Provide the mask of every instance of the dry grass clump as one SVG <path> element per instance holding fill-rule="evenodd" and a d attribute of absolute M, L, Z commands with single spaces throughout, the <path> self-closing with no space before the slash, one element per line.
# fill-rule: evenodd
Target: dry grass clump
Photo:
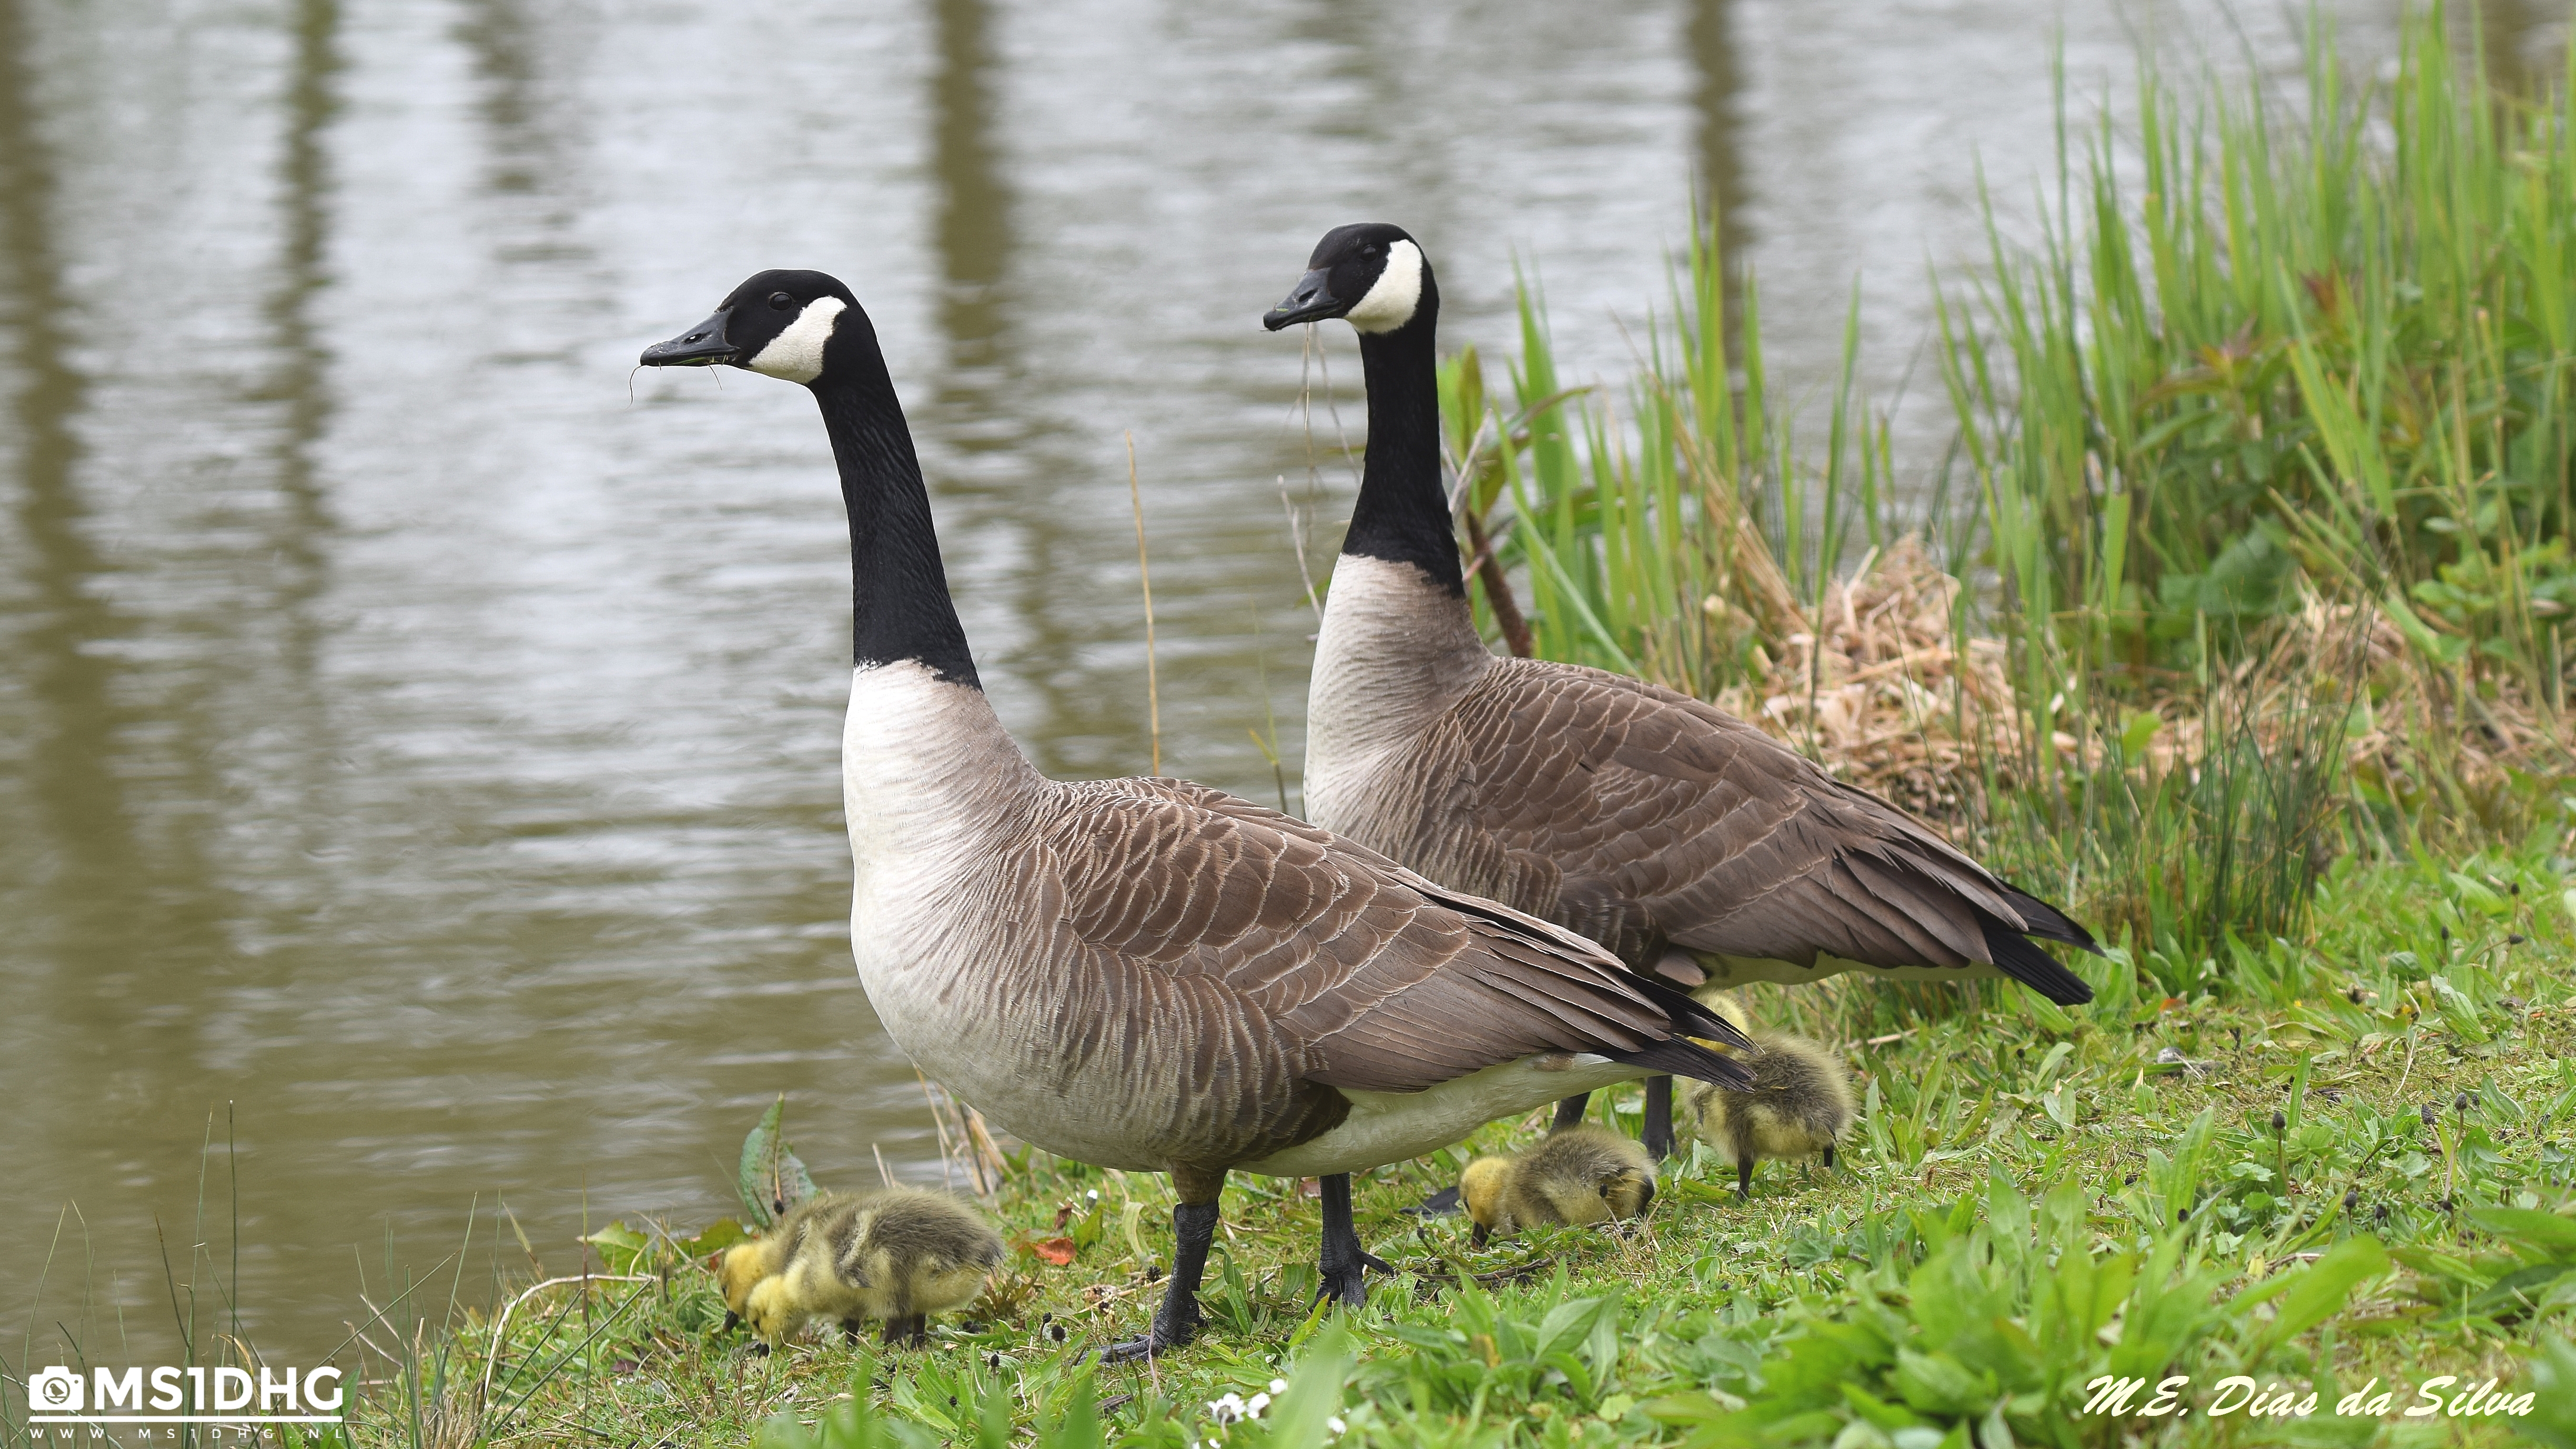
<path fill-rule="evenodd" d="M 2089 773 L 2112 761 L 2152 778 L 2195 771 L 2216 743 L 2251 743 L 2269 753 L 2290 754 L 2319 736 L 2321 718 L 2355 705 L 2334 726 L 2343 764 L 2368 794 L 2404 807 L 2441 803 L 2489 828 L 2504 826 L 2517 780 L 2576 771 L 2564 718 L 2509 672 L 2443 666 L 2425 658 L 2381 607 L 2310 599 L 2303 608 L 2262 624 L 2252 646 L 2205 679 L 2179 678 L 2126 695 L 2116 714 L 2082 734 L 2053 729 L 2047 746 L 2057 768 Z M 1835 775 L 1929 818 L 1955 821 L 1989 784 L 2028 786 L 2043 772 L 2027 734 L 2035 714 L 2019 696 L 2004 639 L 1968 636 L 1957 621 L 1962 582 L 1942 570 L 1920 538 L 1908 536 L 1866 557 L 1852 576 L 1824 590 L 1821 611 L 1800 605 L 1785 589 L 1748 588 L 1744 605 L 1710 594 L 1702 606 L 1714 629 L 1750 632 L 1752 676 L 1715 691 L 1713 702 L 1816 759 Z"/>
<path fill-rule="evenodd" d="M 1760 676 L 1723 688 L 1712 702 L 1810 754 L 1838 777 L 1886 796 L 1921 815 L 1953 814 L 1988 766 L 2018 759 L 2021 724 L 2002 640 L 1960 637 L 1953 620 L 1961 583 L 1940 569 L 1920 540 L 1910 536 L 1866 558 L 1850 579 L 1826 591 L 1820 616 L 1780 592 L 1771 596 L 1779 655 L 1757 644 L 1750 653 Z M 1712 593 L 1703 609 L 1721 621 L 1731 607 Z M 2077 741 L 2060 734 L 2061 748 L 2072 752 Z"/>

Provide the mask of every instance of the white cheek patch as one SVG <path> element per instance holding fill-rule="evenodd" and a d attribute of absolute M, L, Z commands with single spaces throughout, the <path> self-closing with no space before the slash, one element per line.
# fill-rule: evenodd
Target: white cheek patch
<path fill-rule="evenodd" d="M 1395 330 L 1412 320 L 1421 298 L 1423 257 L 1415 243 L 1401 239 L 1391 245 L 1385 267 L 1364 297 L 1345 316 L 1359 332 L 1379 333 Z"/>
<path fill-rule="evenodd" d="M 824 347 L 833 332 L 837 317 L 848 305 L 840 298 L 826 295 L 809 302 L 797 318 L 746 364 L 753 371 L 802 384 L 814 382 L 824 367 Z"/>

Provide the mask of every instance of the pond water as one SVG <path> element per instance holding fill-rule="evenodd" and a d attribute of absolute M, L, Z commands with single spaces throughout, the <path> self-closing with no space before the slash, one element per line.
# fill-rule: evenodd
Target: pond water
<path fill-rule="evenodd" d="M 850 965 L 835 756 L 847 668 L 847 553 L 823 433 L 800 391 L 743 373 L 635 374 L 631 362 L 761 266 L 820 266 L 846 278 L 876 318 L 921 445 L 965 622 L 1001 713 L 1045 769 L 1066 777 L 1141 772 L 1152 754 L 1128 462 L 1131 440 L 1153 556 L 1163 769 L 1293 807 L 1310 629 L 1292 516 L 1321 569 L 1349 502 L 1360 416 L 1348 329 L 1325 328 L 1319 360 L 1257 326 L 1328 225 L 1378 217 L 1410 225 L 1440 268 L 1447 340 L 1509 350 L 1514 266 L 1542 280 L 1572 376 L 1617 380 L 1698 192 L 1724 202 L 1727 240 L 1761 272 L 1777 367 L 1806 387 L 1825 376 L 1859 275 L 1872 379 L 1892 394 L 1926 330 L 1921 269 L 1975 259 L 1978 162 L 2011 204 L 2049 164 L 2053 41 L 2079 95 L 2124 88 L 2136 42 L 2296 73 L 2296 39 L 2273 14 L 1969 0 L 1491 0 L 1207 6 L 1134 0 L 541 4 L 528 0 L 0 0 L 0 1092 L 0 1359 L 154 1362 L 172 1350 L 171 1280 L 238 1297 L 243 1332 L 278 1362 L 313 1362 L 386 1287 L 471 1243 L 468 1288 L 524 1263 L 502 1203 L 550 1270 L 573 1268 L 580 1223 L 651 1212 L 690 1225 L 731 1209 L 728 1165 L 758 1111 L 783 1090 L 796 1142 L 826 1182 L 939 1176 L 922 1086 L 878 1031 Z M 2548 53 L 2563 7 L 2485 6 L 2498 63 Z M 2394 0 L 2337 10 L 2355 55 L 2392 52 Z"/>

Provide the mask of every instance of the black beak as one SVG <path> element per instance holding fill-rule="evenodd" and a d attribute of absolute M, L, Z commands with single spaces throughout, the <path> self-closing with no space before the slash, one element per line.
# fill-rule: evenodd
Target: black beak
<path fill-rule="evenodd" d="M 680 336 L 647 348 L 641 355 L 640 365 L 657 367 L 670 366 L 703 366 L 729 363 L 735 360 L 736 350 L 727 340 L 728 310 L 719 310 L 705 321 Z"/>
<path fill-rule="evenodd" d="M 1318 268 L 1307 272 L 1283 302 L 1263 316 L 1264 327 L 1274 332 L 1290 325 L 1344 315 L 1349 305 L 1332 296 L 1328 269 Z"/>

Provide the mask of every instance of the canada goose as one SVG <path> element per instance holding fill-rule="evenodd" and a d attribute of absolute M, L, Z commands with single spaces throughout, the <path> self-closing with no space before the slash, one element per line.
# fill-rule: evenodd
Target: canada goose
<path fill-rule="evenodd" d="M 1458 1194 L 1474 1226 L 1472 1242 L 1482 1248 L 1491 1234 L 1509 1235 L 1526 1228 L 1550 1224 L 1586 1224 L 1640 1216 L 1654 1198 L 1654 1163 L 1641 1145 L 1603 1127 L 1586 1124 L 1556 1130 L 1530 1148 L 1512 1157 L 1485 1157 L 1469 1163 L 1462 1176 Z"/>
<path fill-rule="evenodd" d="M 971 1303 L 1005 1254 L 1001 1239 L 977 1212 L 946 1194 L 905 1187 L 890 1188 L 833 1200 L 801 1220 L 774 1269 L 749 1288 L 742 1311 L 743 1319 L 774 1351 L 814 1317 L 834 1318 L 853 1330 L 860 1320 L 882 1320 L 884 1343 L 915 1344 L 927 1341 L 925 1316 Z"/>
<path fill-rule="evenodd" d="M 855 671 L 843 745 L 844 804 L 855 867 L 851 938 L 860 976 L 885 1030 L 915 1064 L 997 1124 L 1052 1152 L 1109 1168 L 1169 1171 L 1177 1191 L 1173 1272 L 1149 1335 L 1111 1351 L 1122 1358 L 1184 1344 L 1200 1323 L 1195 1297 L 1228 1171 L 1323 1178 L 1321 1284 L 1338 1301 L 1359 1303 L 1369 1265 L 1352 1224 L 1348 1172 L 1417 1156 L 1549 1099 L 1654 1072 L 1745 1081 L 1744 1068 L 1687 1039 L 1738 1035 L 1680 991 L 1634 975 L 1593 943 L 1500 905 L 1447 889 L 1319 828 L 1211 789 L 1171 778 L 1060 782 L 1043 777 L 1007 734 L 983 692 L 945 581 L 922 474 L 873 326 L 845 285 L 819 272 L 770 271 L 749 278 L 701 325 L 642 354 L 646 366 L 731 364 L 807 385 L 817 399 L 836 458 L 853 543 Z"/>
<path fill-rule="evenodd" d="M 1305 780 L 1307 810 L 1318 824 L 1400 861 L 1445 886 L 1486 896 L 1599 941 L 1637 970 L 1661 970 L 1685 983 L 1804 982 L 1858 967 L 1890 979 L 2016 978 L 2060 1004 L 2090 1000 L 2088 986 L 2025 937 L 2036 936 L 2097 950 L 2088 931 L 2053 907 L 2005 883 L 1899 808 L 1834 778 L 1790 749 L 1711 705 L 1639 680 L 1564 663 L 1492 655 L 1477 635 L 1442 477 L 1435 344 L 1439 289 L 1419 243 L 1395 225 L 1355 223 L 1326 233 L 1290 296 L 1262 319 L 1269 330 L 1341 316 L 1359 332 L 1369 418 L 1363 479 L 1333 578 L 1311 678 Z M 1659 1157 L 1670 1148 L 1670 1082 L 1649 1082 L 1647 1143 Z M 1569 1097 L 1559 1122 L 1580 1121 L 1584 1101 Z"/>
<path fill-rule="evenodd" d="M 1739 1197 L 1748 1197 L 1755 1163 L 1764 1158 L 1793 1159 L 1821 1155 L 1827 1168 L 1835 1165 L 1836 1144 L 1856 1116 L 1848 1072 L 1839 1055 L 1818 1043 L 1791 1034 L 1753 1030 L 1739 1004 L 1724 995 L 1701 992 L 1698 999 L 1753 1038 L 1760 1052 L 1747 1063 L 1754 1079 L 1750 1090 L 1703 1094 L 1694 1082 L 1682 1102 L 1691 1133 L 1737 1169 Z"/>

